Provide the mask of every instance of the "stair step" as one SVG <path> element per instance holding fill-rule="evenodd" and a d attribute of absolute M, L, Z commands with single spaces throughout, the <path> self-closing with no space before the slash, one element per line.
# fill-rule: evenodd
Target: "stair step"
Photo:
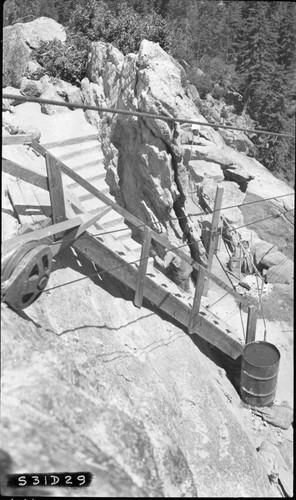
<path fill-rule="evenodd" d="M 98 134 L 90 134 L 92 135 L 88 135 L 74 138 L 66 139 L 62 141 L 49 142 L 41 145 L 47 149 L 64 147 L 75 144 L 79 144 L 80 147 L 82 143 L 83 143 L 95 141 L 98 142 Z"/>
<path fill-rule="evenodd" d="M 112 219 L 107 221 L 102 219 L 102 224 L 101 222 L 102 227 L 110 229 L 111 228 L 121 228 L 119 227 L 125 226 L 124 219 L 123 217 L 117 217 L 118 213 L 114 213 L 114 215 Z M 129 229 L 127 226 L 125 227 L 128 229 Z"/>
<path fill-rule="evenodd" d="M 107 205 L 103 202 L 97 198 L 94 197 L 94 198 L 87 200 L 83 202 L 82 203 L 84 210 L 88 212 L 88 213 L 92 213 L 97 210 L 101 207 L 107 207 Z"/>
<path fill-rule="evenodd" d="M 92 183 L 98 180 L 106 179 L 105 178 L 106 174 L 106 170 L 104 173 L 94 175 L 90 177 L 85 177 L 85 180 L 90 183 Z"/>
<path fill-rule="evenodd" d="M 103 215 L 102 214 L 102 218 L 108 213 L 113 210 L 111 207 L 105 205 L 103 206 L 101 211 Z M 89 212 L 89 213 L 94 214 L 99 211 L 97 210 L 99 209 L 94 209 L 90 211 Z M 104 213 L 105 211 L 105 215 Z"/>
<path fill-rule="evenodd" d="M 69 183 L 64 182 L 64 186 L 68 189 L 75 193 L 77 197 L 85 195 L 88 191 L 82 186 L 78 183 L 72 180 L 72 181 L 73 182 Z M 98 179 L 94 181 L 89 181 L 88 179 L 84 179 L 90 184 L 101 192 L 103 192 L 107 194 L 107 189 L 109 192 L 109 189 L 105 182 L 106 181 L 102 178 L 98 178 Z"/>
<path fill-rule="evenodd" d="M 123 244 L 125 248 L 129 251 L 137 251 L 135 252 L 141 251 L 141 249 L 142 245 L 131 238 L 130 239 L 126 241 L 125 240 Z"/>
<path fill-rule="evenodd" d="M 131 232 L 130 228 L 126 227 L 127 228 L 121 227 L 116 227 L 112 229 L 112 235 L 115 240 L 124 240 L 131 239 Z"/>
<path fill-rule="evenodd" d="M 90 168 L 81 171 L 78 175 L 79 175 L 88 182 L 92 183 L 93 181 L 94 180 L 99 179 L 104 180 L 105 176 L 105 171 L 101 172 L 99 167 L 97 166 L 99 165 L 95 165 Z M 65 185 L 70 188 L 68 189 L 73 189 L 77 183 L 78 182 L 74 182 L 71 178 L 67 176 L 65 179 Z"/>
<path fill-rule="evenodd" d="M 96 198 L 97 200 L 97 197 L 91 193 L 87 193 L 87 194 L 80 196 L 79 197 L 79 198 L 81 202 L 89 200 L 93 198 Z M 99 191 L 104 194 L 110 193 L 109 192 L 109 187 L 107 188 L 105 188 Z"/>
<path fill-rule="evenodd" d="M 99 171 L 100 170 L 104 168 L 103 159 L 105 158 L 99 158 L 99 157 L 85 163 L 81 161 L 80 161 L 79 165 L 73 166 L 70 167 L 74 170 L 72 171 L 82 172 L 80 171 L 85 170 L 92 167 L 96 167 Z M 80 173 L 79 173 L 79 175 L 83 175 Z"/>
<path fill-rule="evenodd" d="M 79 198 L 80 202 L 81 202 L 95 198 L 95 196 L 91 193 L 86 193 L 88 194 L 80 195 Z"/>
<path fill-rule="evenodd" d="M 80 148 L 74 151 L 65 153 L 59 155 L 59 159 L 62 161 L 69 160 L 87 154 L 95 152 L 102 154 L 101 147 L 100 149 L 98 145 L 93 145 L 86 148 Z"/>

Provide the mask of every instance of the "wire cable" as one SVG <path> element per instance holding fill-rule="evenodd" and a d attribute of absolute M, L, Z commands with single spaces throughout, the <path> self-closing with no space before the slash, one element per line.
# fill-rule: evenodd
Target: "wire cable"
<path fill-rule="evenodd" d="M 229 209 L 242 207 L 250 205 L 257 203 L 261 203 L 267 201 L 284 197 L 289 196 L 295 195 L 295 193 L 288 193 L 288 194 L 270 197 L 271 198 L 266 198 L 258 200 L 255 200 L 248 202 L 240 204 L 230 205 L 232 206 L 223 207 L 219 209 L 215 209 L 211 210 L 210 214 L 211 214 L 217 211 L 224 211 Z M 194 216 L 209 215 L 209 213 L 207 213 L 203 211 L 203 212 L 198 213 L 194 214 L 190 213 L 187 215 L 191 216 Z M 294 208 L 292 209 L 288 209 L 290 210 L 294 210 Z"/>
<path fill-rule="evenodd" d="M 248 223 L 237 227 L 233 229 L 230 229 L 231 232 L 235 231 L 238 229 L 240 229 L 248 226 L 254 224 L 270 219 L 275 218 L 281 217 L 283 215 L 294 210 L 294 208 L 290 209 L 285 211 L 286 212 L 281 212 L 278 214 L 263 218 L 264 219 L 255 220 L 257 221 L 252 221 Z"/>
<path fill-rule="evenodd" d="M 23 96 L 6 93 L 3 93 L 3 98 L 23 101 L 26 102 L 33 102 L 41 104 L 47 104 L 78 109 L 91 110 L 116 114 L 120 114 L 130 116 L 134 116 L 142 118 L 155 119 L 162 120 L 168 122 L 189 123 L 214 128 L 237 130 L 254 134 L 264 134 L 295 139 L 295 136 L 291 134 L 280 133 L 263 130 L 242 128 L 230 126 L 222 125 L 218 123 L 211 124 L 200 121 L 175 117 L 142 112 L 131 111 L 97 106 L 73 103 L 68 103 L 60 101 Z"/>
<path fill-rule="evenodd" d="M 50 291 L 57 288 L 60 288 L 69 284 L 75 283 L 83 280 L 93 276 L 100 276 L 104 274 L 118 269 L 124 267 L 128 266 L 132 264 L 135 264 L 144 260 L 146 260 L 150 258 L 150 256 L 146 257 L 137 259 L 133 261 L 124 263 L 114 267 L 107 270 L 104 270 L 100 272 L 94 272 L 88 275 L 81 278 L 78 278 L 69 282 L 49 288 L 44 289 L 44 291 Z M 184 244 L 173 248 L 172 250 L 166 250 L 165 253 L 185 247 L 186 247 L 197 242 L 202 240 L 198 240 L 193 242 Z"/>
<path fill-rule="evenodd" d="M 281 213 L 277 214 L 255 221 L 250 222 L 244 225 L 231 229 L 229 229 L 229 232 L 234 232 L 238 229 L 240 229 L 249 225 L 258 223 L 268 219 L 280 217 L 281 215 L 285 215 L 285 214 L 294 210 L 294 208 L 293 208 Z M 117 232 L 126 231 L 128 227 L 127 225 L 127 228 L 120 228 L 115 230 L 98 233 L 92 234 L 92 236 L 102 236 L 108 234 L 116 233 Z M 173 218 L 169 219 L 171 220 L 176 220 L 181 219 L 185 217 L 191 216 L 194 214 L 189 214 L 184 216 Z M 147 224 L 144 223 L 133 227 L 138 228 L 145 227 Z M 57 244 L 61 242 L 59 240 L 54 242 L 53 243 L 53 244 Z M 219 234 L 217 230 L 216 232 L 212 233 L 215 235 Z M 230 242 L 232 241 L 228 239 L 223 237 L 223 239 L 225 239 Z M 69 241 L 73 241 L 77 238 L 73 238 Z M 200 241 L 203 241 L 201 240 L 196 240 L 196 243 Z M 97 223 L 95 221 L 93 225 Z M 200 214 L 196 214 L 194 215 L 198 215 Z"/>

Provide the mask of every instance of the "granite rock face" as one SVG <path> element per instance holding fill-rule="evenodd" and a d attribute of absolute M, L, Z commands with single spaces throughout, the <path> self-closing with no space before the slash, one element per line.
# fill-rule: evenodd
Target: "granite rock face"
<path fill-rule="evenodd" d="M 45 17 L 42 17 L 27 23 L 19 23 L 3 28 L 3 67 L 4 69 L 2 86 L 6 87 L 10 85 L 19 89 L 24 76 L 28 76 L 27 72 L 31 73 L 31 69 L 29 63 L 32 59 L 32 49 L 36 48 L 41 41 L 50 41 L 57 39 L 64 43 L 66 36 L 64 27 L 53 19 Z"/>
<path fill-rule="evenodd" d="M 211 127 L 202 126 L 206 121 L 203 113 L 210 104 L 205 107 L 187 84 L 183 66 L 162 50 L 158 44 L 143 40 L 137 54 L 129 54 L 125 57 L 111 45 L 99 42 L 93 44 L 88 63 L 88 77 L 82 81 L 82 95 L 85 103 L 131 111 L 148 113 L 199 121 L 200 125 L 180 124 L 147 117 L 140 118 L 126 115 L 112 115 L 102 112 L 86 111 L 87 118 L 99 129 L 102 141 L 109 185 L 118 203 L 156 230 L 167 234 L 171 242 L 177 245 L 184 241 L 189 242 L 191 255 L 199 262 L 205 264 L 205 250 L 200 242 L 201 224 L 187 216 L 204 206 L 203 187 L 209 177 L 215 181 L 214 186 L 221 185 L 226 189 L 225 199 L 228 206 L 244 200 L 249 195 L 263 198 L 292 191 L 287 185 L 270 174 L 262 165 L 239 148 L 230 147 L 225 135 Z M 253 216 L 253 206 L 227 210 L 230 223 L 237 227 L 243 226 L 245 214 Z M 293 206 L 293 198 L 280 198 L 266 202 L 274 209 Z M 283 221 L 283 229 L 292 241 L 292 226 L 288 218 Z M 233 133 L 233 140 L 244 140 L 251 148 L 251 142 L 242 132 L 240 136 Z M 267 230 L 260 233 L 262 239 L 269 235 Z M 266 221 L 266 228 L 272 225 L 272 221 Z"/>
<path fill-rule="evenodd" d="M 106 276 L 103 281 L 83 281 L 71 296 L 68 288 L 62 287 L 43 295 L 20 316 L 2 304 L 2 449 L 10 454 L 15 470 L 42 472 L 46 470 L 87 470 L 93 473 L 93 483 L 83 494 L 87 496 L 124 496 L 170 497 L 223 496 L 270 496 L 270 488 L 267 476 L 256 456 L 256 449 L 250 441 L 241 419 L 251 425 L 250 413 L 239 408 L 240 398 L 221 369 L 217 369 L 183 331 L 145 306 L 140 310 L 134 307 L 132 301 L 122 295 L 123 288 Z M 70 250 L 63 253 L 50 278 L 51 287 L 74 279 L 81 272 Z M 83 272 L 90 273 L 91 264 L 81 257 Z M 70 488 L 66 495 L 78 495 Z"/>

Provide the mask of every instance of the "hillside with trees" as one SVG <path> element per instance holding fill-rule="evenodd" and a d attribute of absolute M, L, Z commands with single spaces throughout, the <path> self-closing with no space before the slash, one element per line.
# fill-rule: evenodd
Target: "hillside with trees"
<path fill-rule="evenodd" d="M 196 87 L 202 100 L 210 93 L 215 98 L 235 106 L 236 113 L 241 116 L 248 115 L 252 120 L 255 128 L 281 133 L 295 134 L 295 72 L 296 7 L 293 2 L 267 1 L 193 0 L 36 0 L 6 0 L 4 7 L 4 26 L 20 22 L 27 22 L 42 16 L 51 17 L 66 27 L 67 33 L 66 45 L 58 41 L 42 43 L 36 53 L 36 58 L 47 73 L 77 84 L 84 77 L 88 52 L 91 42 L 100 40 L 111 43 L 125 54 L 137 51 L 142 40 L 147 39 L 159 43 L 161 47 L 181 62 L 186 69 L 187 77 Z M 256 158 L 275 175 L 294 186 L 295 147 L 293 139 L 266 135 L 255 135 L 251 138 L 256 148 Z M 237 97 L 229 102 L 230 95 Z"/>

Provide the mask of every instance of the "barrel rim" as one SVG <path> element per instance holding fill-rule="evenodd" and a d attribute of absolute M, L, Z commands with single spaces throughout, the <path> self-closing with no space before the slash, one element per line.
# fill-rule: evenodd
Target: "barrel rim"
<path fill-rule="evenodd" d="M 279 349 L 273 344 L 269 342 L 263 341 L 254 341 L 247 343 L 244 347 L 242 353 L 242 357 L 244 361 L 250 365 L 255 367 L 258 368 L 262 368 L 261 366 L 253 363 L 247 360 L 245 360 L 244 355 L 244 353 L 248 346 L 256 344 L 267 345 L 271 346 L 277 353 L 279 358 L 276 362 L 270 365 L 267 366 L 270 368 L 271 368 L 279 364 L 279 363 L 281 356 Z"/>

